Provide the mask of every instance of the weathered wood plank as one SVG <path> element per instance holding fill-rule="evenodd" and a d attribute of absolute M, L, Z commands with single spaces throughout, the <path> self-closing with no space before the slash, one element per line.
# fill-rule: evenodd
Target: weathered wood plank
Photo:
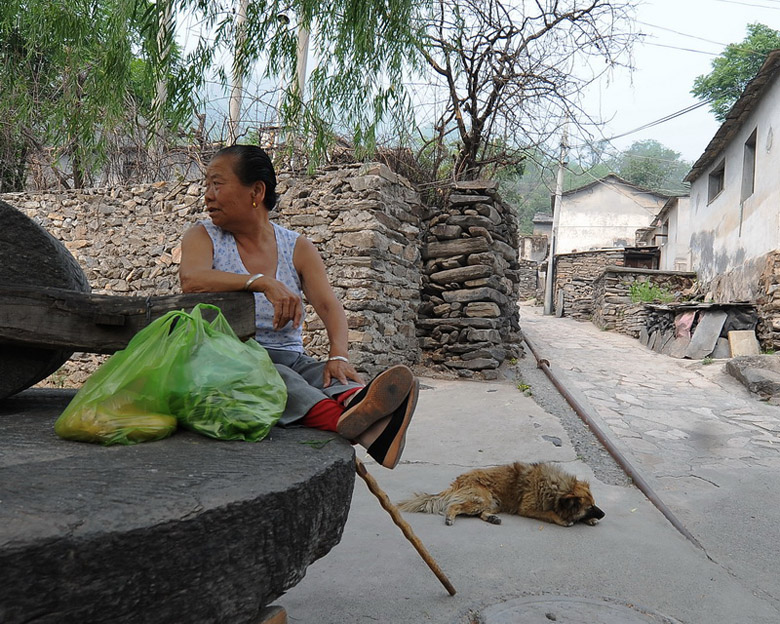
<path fill-rule="evenodd" d="M 110 354 L 125 347 L 132 337 L 141 329 L 170 310 L 184 309 L 189 312 L 196 303 L 209 303 L 219 307 L 241 340 L 254 336 L 254 300 L 251 293 L 237 292 L 215 293 L 196 293 L 147 297 L 86 294 L 71 290 L 16 286 L 0 288 L 0 344 L 41 348 L 65 348 L 75 351 Z"/>

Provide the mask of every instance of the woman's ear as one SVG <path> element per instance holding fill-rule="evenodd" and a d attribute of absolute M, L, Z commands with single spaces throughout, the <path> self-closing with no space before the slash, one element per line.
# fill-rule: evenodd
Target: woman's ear
<path fill-rule="evenodd" d="M 260 181 L 256 181 L 253 186 L 253 200 L 257 205 L 261 205 L 265 206 L 265 202 L 266 186 L 264 182 Z"/>

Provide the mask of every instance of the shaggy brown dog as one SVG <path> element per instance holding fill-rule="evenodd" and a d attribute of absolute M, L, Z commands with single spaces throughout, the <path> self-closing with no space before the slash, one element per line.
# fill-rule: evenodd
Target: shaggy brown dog
<path fill-rule="evenodd" d="M 596 506 L 588 482 L 579 480 L 551 463 L 538 463 L 530 464 L 516 462 L 512 464 L 485 469 L 476 469 L 459 476 L 454 480 L 449 488 L 437 494 L 416 493 L 411 499 L 400 502 L 397 507 L 404 511 L 430 513 L 444 513 L 446 525 L 452 525 L 456 515 L 477 515 L 486 522 L 500 524 L 501 520 L 496 514 L 502 512 L 512 513 L 553 523 L 567 527 L 581 521 L 593 526 L 606 514 Z"/>

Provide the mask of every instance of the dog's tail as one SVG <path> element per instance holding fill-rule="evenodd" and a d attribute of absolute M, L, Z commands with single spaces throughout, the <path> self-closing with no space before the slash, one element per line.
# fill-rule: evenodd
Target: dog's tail
<path fill-rule="evenodd" d="M 415 493 L 412 498 L 407 499 L 398 503 L 397 506 L 402 511 L 427 513 L 434 514 L 443 514 L 447 506 L 446 491 L 438 494 L 419 493 Z"/>

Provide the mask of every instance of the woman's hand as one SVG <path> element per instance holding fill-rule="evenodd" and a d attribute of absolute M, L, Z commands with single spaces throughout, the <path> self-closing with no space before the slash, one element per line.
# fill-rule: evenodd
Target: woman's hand
<path fill-rule="evenodd" d="M 271 277 L 265 276 L 252 284 L 252 290 L 260 290 L 274 307 L 273 327 L 276 331 L 282 328 L 289 322 L 292 321 L 294 327 L 299 327 L 303 319 L 303 304 L 301 298 L 294 293 L 281 282 Z"/>
<path fill-rule="evenodd" d="M 361 384 L 365 383 L 360 375 L 349 362 L 345 362 L 341 360 L 329 360 L 326 364 L 323 374 L 323 383 L 326 388 L 336 381 L 342 384 L 346 385 L 350 379 Z"/>

